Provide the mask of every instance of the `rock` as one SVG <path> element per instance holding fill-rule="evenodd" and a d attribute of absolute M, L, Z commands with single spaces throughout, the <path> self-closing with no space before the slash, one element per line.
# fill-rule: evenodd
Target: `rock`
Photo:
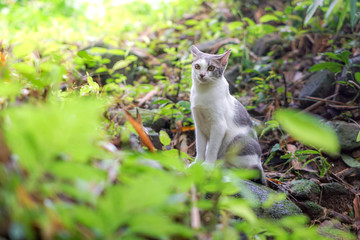
<path fill-rule="evenodd" d="M 356 139 L 360 129 L 359 128 L 356 123 L 349 123 L 342 121 L 334 121 L 328 123 L 332 126 L 333 126 L 337 134 L 342 151 L 343 150 L 353 150 L 360 147 L 360 142 L 356 142 Z"/>
<path fill-rule="evenodd" d="M 298 204 L 304 213 L 308 215 L 312 220 L 321 218 L 325 213 L 323 208 L 319 205 L 311 201 L 302 201 L 304 202 L 299 202 L 299 204 Z"/>
<path fill-rule="evenodd" d="M 292 194 L 296 199 L 301 200 L 316 200 L 319 198 L 320 190 L 320 186 L 315 182 L 311 180 L 301 179 L 303 180 L 295 180 L 291 182 L 291 188 L 293 192 Z"/>
<path fill-rule="evenodd" d="M 162 150 L 163 145 L 162 145 L 160 141 L 159 134 L 157 133 L 152 133 L 148 134 L 148 135 L 155 148 L 159 150 Z"/>
<path fill-rule="evenodd" d="M 112 78 L 112 79 L 119 78 L 119 75 L 122 75 L 126 77 L 126 83 L 131 84 L 142 74 L 140 70 L 139 66 L 145 66 L 148 59 L 149 61 L 149 54 L 145 55 L 142 50 L 135 49 L 131 49 L 125 57 L 126 51 L 127 50 L 115 48 L 114 47 L 101 42 L 85 48 L 81 50 L 88 52 L 87 53 L 91 56 L 98 60 L 92 62 L 91 66 L 87 65 L 86 71 L 93 72 L 93 77 L 96 82 L 96 80 L 101 81 L 102 86 L 106 84 L 107 79 Z M 100 66 L 104 66 L 109 70 L 96 73 L 95 72 Z M 122 66 L 117 69 L 113 69 L 114 65 L 117 64 Z"/>
<path fill-rule="evenodd" d="M 162 129 L 168 129 L 170 126 L 170 120 L 166 117 L 161 117 L 154 121 L 159 112 L 159 109 L 153 109 L 153 110 L 138 108 L 138 110 L 142 120 L 144 126 L 152 128 L 155 132 L 159 132 Z M 120 122 L 118 121 L 124 120 L 124 111 L 121 109 L 109 109 L 106 115 L 110 119 L 114 120 L 116 122 Z M 129 111 L 132 116 L 135 117 L 137 113 L 136 114 L 136 109 L 134 109 L 129 110 Z"/>
<path fill-rule="evenodd" d="M 335 219 L 330 219 L 332 220 L 326 220 L 321 223 L 318 229 L 319 234 L 323 235 L 327 239 L 356 239 L 350 231 L 349 227 L 347 227 L 347 225 L 340 224 L 342 223 Z"/>
<path fill-rule="evenodd" d="M 208 41 L 203 42 L 196 45 L 199 50 L 203 52 L 208 53 L 214 54 L 222 47 L 228 44 L 239 44 L 240 42 L 240 40 L 235 38 L 218 38 L 220 39 L 216 39 Z"/>
<path fill-rule="evenodd" d="M 238 65 L 233 66 L 226 70 L 226 71 L 224 75 L 229 84 L 229 89 L 231 94 L 232 94 L 238 91 L 237 86 L 237 82 L 236 84 L 237 79 L 240 75 L 240 65 L 236 64 Z"/>
<path fill-rule="evenodd" d="M 325 98 L 329 96 L 334 90 L 334 85 L 335 77 L 333 73 L 332 73 L 328 70 L 323 70 L 310 75 L 309 76 L 306 80 L 305 78 L 305 83 L 299 95 L 300 101 L 300 105 L 303 109 L 313 104 L 314 103 L 306 98 L 308 96 L 321 98 Z"/>
<path fill-rule="evenodd" d="M 355 56 L 357 57 L 350 58 L 349 61 L 349 65 L 344 66 L 343 70 L 342 70 L 341 74 L 337 75 L 337 81 L 345 81 L 354 80 L 354 76 L 356 72 L 360 72 L 360 56 Z M 359 90 L 354 86 L 353 85 L 341 84 L 339 89 L 339 93 L 336 97 L 336 101 L 346 102 L 350 101 L 356 98 L 357 93 L 358 94 Z"/>
<path fill-rule="evenodd" d="M 354 199 L 354 195 L 341 184 L 339 183 L 326 183 L 321 185 L 323 191 L 322 192 L 322 199 L 320 203 L 319 204 L 324 207 L 328 209 L 332 209 L 337 212 L 341 213 L 347 211 L 351 208 L 353 199 Z"/>
<path fill-rule="evenodd" d="M 258 59 L 254 66 L 254 69 L 259 73 L 263 75 L 268 76 L 270 71 L 274 68 L 275 64 L 275 61 L 271 58 L 267 56 L 266 56 Z M 253 73 L 252 75 L 254 76 Z"/>
<path fill-rule="evenodd" d="M 279 219 L 288 216 L 298 215 L 302 213 L 301 209 L 289 200 L 283 200 L 275 203 L 269 208 L 261 208 L 256 209 L 257 215 L 261 217 L 269 217 L 275 219 Z M 258 201 L 261 206 L 268 198 L 270 194 L 278 194 L 275 191 L 265 186 L 256 184 L 250 181 L 242 181 L 243 186 L 252 193 L 254 197 L 254 201 Z M 241 195 L 237 193 L 236 197 L 241 197 Z"/>
<path fill-rule="evenodd" d="M 338 183 L 326 183 L 322 185 L 323 190 L 323 194 L 328 195 L 344 195 L 349 194 L 349 192 L 342 184 Z"/>
<path fill-rule="evenodd" d="M 269 34 L 264 36 L 257 40 L 252 49 L 253 52 L 258 56 L 266 56 L 270 51 L 274 51 L 274 52 L 273 56 L 276 58 L 282 55 L 282 51 L 277 51 L 281 49 L 275 46 L 281 46 L 282 50 L 283 40 L 280 35 L 276 34 Z"/>

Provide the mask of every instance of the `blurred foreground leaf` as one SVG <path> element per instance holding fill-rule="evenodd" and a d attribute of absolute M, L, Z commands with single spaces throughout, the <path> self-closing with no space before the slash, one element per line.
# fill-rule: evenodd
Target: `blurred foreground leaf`
<path fill-rule="evenodd" d="M 3 128 L 6 141 L 14 154 L 18 155 L 20 164 L 27 169 L 33 171 L 45 168 L 53 161 L 60 158 L 73 160 L 79 162 L 85 162 L 92 156 L 98 152 L 94 146 L 100 138 L 100 117 L 101 101 L 97 100 L 77 98 L 79 99 L 71 99 L 63 103 L 48 103 L 38 106 L 30 106 L 28 105 L 6 110 L 3 115 L 5 119 Z"/>
<path fill-rule="evenodd" d="M 320 122 L 319 119 L 309 114 L 301 113 L 297 111 L 286 109 L 276 111 L 274 116 L 276 120 L 280 123 L 281 127 L 293 137 L 305 144 L 318 148 L 329 154 L 334 155 L 338 155 L 340 149 L 338 140 L 337 136 L 335 132 L 331 127 Z"/>

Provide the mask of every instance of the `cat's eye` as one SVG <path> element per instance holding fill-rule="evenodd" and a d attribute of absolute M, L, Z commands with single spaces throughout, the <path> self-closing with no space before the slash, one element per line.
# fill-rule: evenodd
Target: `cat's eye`
<path fill-rule="evenodd" d="M 208 67 L 208 71 L 214 71 L 215 67 L 211 65 L 211 66 Z"/>
<path fill-rule="evenodd" d="M 200 65 L 199 64 L 195 64 L 195 69 L 199 70 L 200 69 Z"/>

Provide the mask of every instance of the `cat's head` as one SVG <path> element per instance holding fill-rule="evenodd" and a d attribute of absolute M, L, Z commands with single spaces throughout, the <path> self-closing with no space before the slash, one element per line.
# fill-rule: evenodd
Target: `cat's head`
<path fill-rule="evenodd" d="M 198 81 L 200 84 L 204 84 L 216 81 L 220 78 L 222 78 L 227 65 L 229 56 L 232 50 L 229 50 L 223 54 L 220 55 L 208 54 L 202 52 L 196 47 L 193 44 L 190 49 L 191 53 L 193 56 L 192 73 L 192 77 L 194 81 Z"/>

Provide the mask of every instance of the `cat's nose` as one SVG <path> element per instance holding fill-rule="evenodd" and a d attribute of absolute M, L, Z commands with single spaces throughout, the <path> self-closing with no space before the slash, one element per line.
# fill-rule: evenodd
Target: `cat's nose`
<path fill-rule="evenodd" d="M 200 74 L 200 76 L 202 79 L 205 75 L 206 74 Z"/>

